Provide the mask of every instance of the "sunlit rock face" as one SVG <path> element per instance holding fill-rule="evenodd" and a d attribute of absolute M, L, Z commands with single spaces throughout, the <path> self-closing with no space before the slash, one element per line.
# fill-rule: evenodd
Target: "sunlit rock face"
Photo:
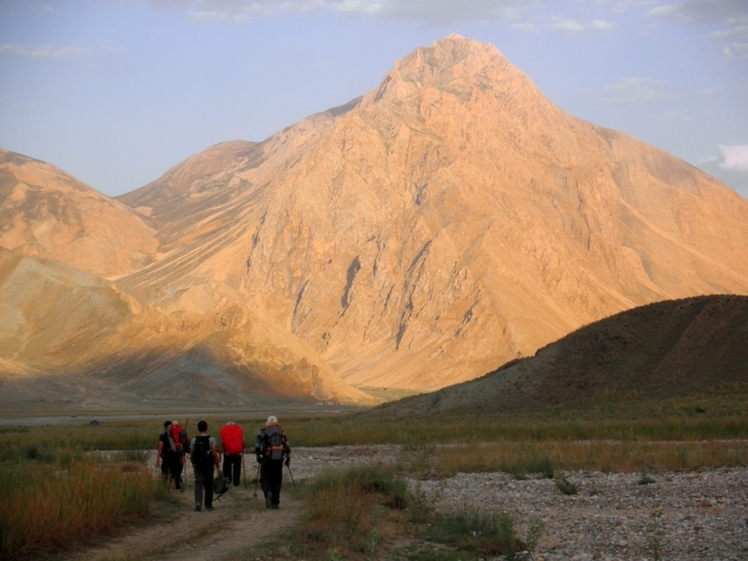
<path fill-rule="evenodd" d="M 274 349 L 292 349 L 295 363 L 315 364 L 340 394 L 345 383 L 429 390 L 475 378 L 520 355 L 525 356 L 581 326 L 620 311 L 654 301 L 710 293 L 748 294 L 748 203 L 723 184 L 682 161 L 626 135 L 576 119 L 551 103 L 522 72 L 513 67 L 494 47 L 452 35 L 399 61 L 376 89 L 346 105 L 311 116 L 259 143 L 234 141 L 216 145 L 174 167 L 153 183 L 110 202 L 132 222 L 134 249 L 121 249 L 120 267 L 99 268 L 61 255 L 65 262 L 107 278 L 114 278 L 166 323 L 181 315 L 199 318 L 200 342 L 211 340 L 210 347 L 237 368 L 239 380 L 257 351 L 269 361 Z M 226 349 L 247 348 L 248 333 L 272 333 L 273 346 L 244 352 L 244 360 Z M 230 338 L 204 317 L 210 315 L 248 318 Z M 142 300 L 147 291 L 167 296 Z M 4 243 L 0 244 L 24 253 L 24 246 Z M 342 400 L 364 399 L 350 392 Z"/>
<path fill-rule="evenodd" d="M 56 258 L 83 270 L 108 277 L 114 277 L 133 272 L 154 261 L 157 255 L 156 233 L 144 218 L 127 206 L 102 194 L 52 165 L 0 149 L 0 246 L 32 256 Z"/>

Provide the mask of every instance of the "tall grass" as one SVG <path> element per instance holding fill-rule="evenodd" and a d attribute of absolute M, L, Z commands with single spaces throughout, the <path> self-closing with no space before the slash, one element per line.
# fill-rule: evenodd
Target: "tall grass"
<path fill-rule="evenodd" d="M 432 468 L 441 473 L 450 474 L 461 472 L 487 472 L 502 471 L 520 476 L 526 473 L 541 473 L 547 477 L 552 477 L 554 470 L 592 470 L 608 472 L 635 472 L 650 468 L 673 470 L 689 470 L 702 468 L 733 467 L 748 464 L 748 449 L 743 441 L 684 442 L 612 441 L 556 441 L 524 442 L 503 441 L 492 443 L 476 443 L 465 445 L 434 448 L 431 460 Z"/>
<path fill-rule="evenodd" d="M 612 400 L 572 406 L 554 407 L 523 413 L 478 413 L 467 411 L 460 415 L 444 415 L 402 420 L 359 414 L 320 417 L 279 414 L 293 446 L 318 446 L 372 444 L 420 445 L 425 442 L 442 443 L 487 442 L 506 440 L 522 442 L 573 440 L 616 440 L 625 441 L 648 440 L 695 441 L 706 440 L 748 439 L 748 390 L 739 388 L 734 392 L 665 400 Z M 164 419 L 150 420 L 110 421 L 103 418 L 101 426 L 91 426 L 87 423 L 52 426 L 0 427 L 0 462 L 21 458 L 34 447 L 42 456 L 48 449 L 60 448 L 79 451 L 102 450 L 155 450 Z M 210 431 L 214 436 L 227 420 L 234 420 L 244 428 L 246 441 L 251 447 L 257 430 L 264 425 L 265 418 L 232 416 L 209 418 Z M 192 419 L 187 431 L 194 436 L 196 419 Z"/>
<path fill-rule="evenodd" d="M 387 511 L 402 511 L 414 502 L 405 482 L 380 466 L 369 465 L 350 468 L 344 471 L 329 472 L 320 475 L 310 484 L 304 495 L 305 510 L 302 524 L 297 529 L 298 544 L 308 544 L 307 554 L 324 551 L 337 551 L 344 555 L 367 553 L 376 548 L 381 536 L 381 522 Z"/>
<path fill-rule="evenodd" d="M 133 464 L 107 464 L 84 462 L 74 462 L 66 469 L 60 469 L 56 466 L 27 463 L 19 468 L 0 467 L 0 559 L 19 559 L 59 550 L 77 542 L 88 540 L 99 534 L 110 532 L 123 522 L 144 517 L 149 514 L 154 500 L 168 498 L 170 492 L 146 470 Z"/>

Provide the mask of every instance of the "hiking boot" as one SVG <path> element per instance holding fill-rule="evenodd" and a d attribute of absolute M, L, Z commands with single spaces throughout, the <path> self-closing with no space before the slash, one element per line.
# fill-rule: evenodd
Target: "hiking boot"
<path fill-rule="evenodd" d="M 211 506 L 206 506 L 206 510 L 209 511 L 214 511 L 214 508 Z"/>
<path fill-rule="evenodd" d="M 200 512 L 201 510 L 201 504 L 196 504 L 194 509 L 196 512 Z"/>
<path fill-rule="evenodd" d="M 271 509 L 279 509 L 279 505 L 277 504 L 273 504 L 271 507 Z"/>
<path fill-rule="evenodd" d="M 268 492 L 265 497 L 265 500 L 266 508 L 272 508 L 272 493 Z"/>

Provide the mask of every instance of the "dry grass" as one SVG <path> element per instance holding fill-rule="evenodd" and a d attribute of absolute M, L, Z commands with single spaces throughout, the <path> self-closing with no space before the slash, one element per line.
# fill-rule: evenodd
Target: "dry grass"
<path fill-rule="evenodd" d="M 486 443 L 434 448 L 431 460 L 433 469 L 440 473 L 503 471 L 520 475 L 524 473 L 542 473 L 541 469 L 532 469 L 536 465 L 550 464 L 552 469 L 568 471 L 581 470 L 593 470 L 607 472 L 637 472 L 650 468 L 668 470 L 690 470 L 704 468 L 732 467 L 748 464 L 748 448 L 745 441 L 671 442 L 613 441 L 580 441 L 526 442 L 503 441 L 492 443 Z"/>
<path fill-rule="evenodd" d="M 318 476 L 304 494 L 305 511 L 303 519 L 296 531 L 297 553 L 314 558 L 319 555 L 326 555 L 330 552 L 336 552 L 346 559 L 366 558 L 376 552 L 391 525 L 392 520 L 402 518 L 402 511 L 414 502 L 404 481 L 395 477 L 387 470 L 379 466 L 360 466 L 337 472 L 330 472 Z"/>
<path fill-rule="evenodd" d="M 124 522 L 145 517 L 150 513 L 153 500 L 168 498 L 168 490 L 162 485 L 142 466 L 134 464 L 94 464 L 86 462 L 75 462 L 65 469 L 28 462 L 16 469 L 3 468 L 0 472 L 0 525 L 2 529 L 0 552 L 1 559 L 21 559 L 63 549 L 74 543 L 79 543 L 113 531 Z"/>

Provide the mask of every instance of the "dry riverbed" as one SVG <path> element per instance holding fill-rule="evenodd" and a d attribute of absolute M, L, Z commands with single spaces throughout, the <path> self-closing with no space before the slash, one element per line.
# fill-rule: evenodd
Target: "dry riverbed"
<path fill-rule="evenodd" d="M 654 560 L 658 554 L 660 559 L 684 561 L 748 561 L 748 467 L 692 472 L 660 472 L 649 475 L 653 482 L 641 485 L 642 475 L 592 472 L 576 472 L 563 474 L 579 489 L 575 495 L 563 495 L 553 480 L 537 477 L 520 480 L 503 473 L 458 474 L 452 477 L 411 481 L 441 509 L 475 508 L 512 514 L 523 536 L 530 521 L 536 519 L 544 522 L 545 530 L 536 552 L 536 560 L 552 561 L 571 560 Z M 289 528 L 302 509 L 298 499 L 285 495 L 279 511 L 266 511 L 259 498 L 253 498 L 253 485 L 232 490 L 217 504 L 214 512 L 192 513 L 192 478 L 190 473 L 188 491 L 178 495 L 184 505 L 171 509 L 168 521 L 142 528 L 133 528 L 130 535 L 115 539 L 104 546 L 83 552 L 71 558 L 89 561 L 129 559 L 180 559 L 186 554 L 193 559 L 228 559 L 250 546 L 259 545 L 273 537 L 267 530 L 269 523 L 276 527 Z M 406 466 L 411 455 L 420 453 L 404 451 L 398 446 L 340 446 L 323 448 L 294 448 L 291 467 L 295 481 L 300 483 L 327 469 L 368 462 Z M 254 477 L 255 464 L 252 455 L 247 455 L 249 476 Z M 287 470 L 284 491 L 293 488 Z"/>

